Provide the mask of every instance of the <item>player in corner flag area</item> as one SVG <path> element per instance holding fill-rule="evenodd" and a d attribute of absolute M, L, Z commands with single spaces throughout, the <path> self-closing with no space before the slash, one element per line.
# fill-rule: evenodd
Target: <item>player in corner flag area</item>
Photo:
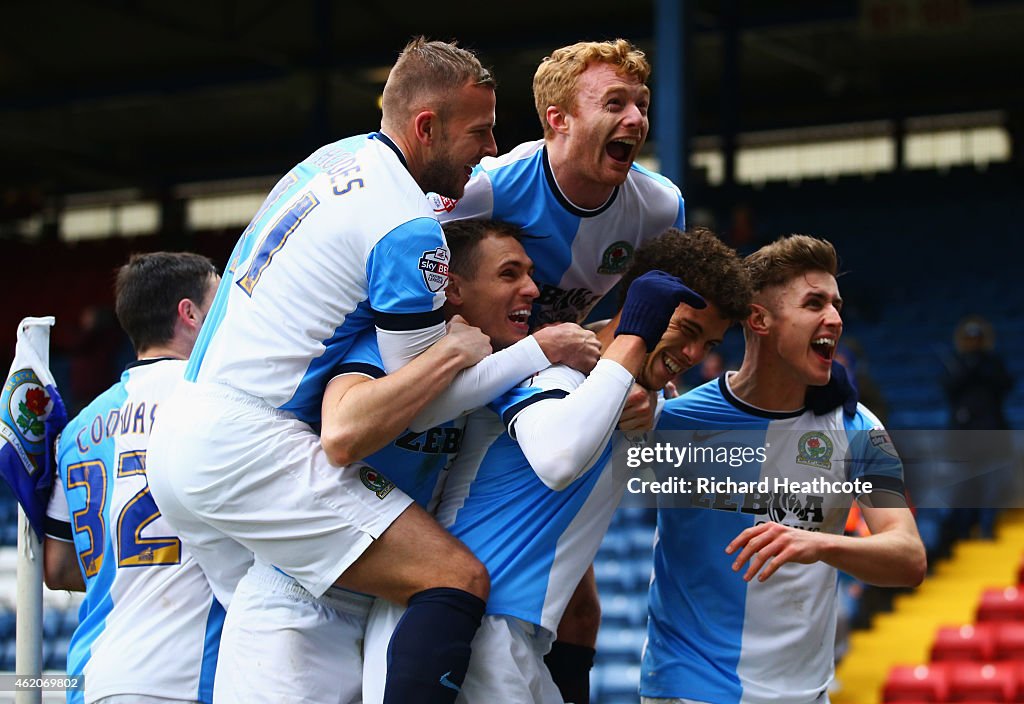
<path fill-rule="evenodd" d="M 55 322 L 53 317 L 31 318 L 23 319 L 18 327 L 16 352 L 0 400 L 0 470 L 24 510 L 31 525 L 41 540 L 44 533 L 44 519 L 53 479 L 53 441 L 67 423 L 67 413 L 48 367 L 49 329 Z"/>

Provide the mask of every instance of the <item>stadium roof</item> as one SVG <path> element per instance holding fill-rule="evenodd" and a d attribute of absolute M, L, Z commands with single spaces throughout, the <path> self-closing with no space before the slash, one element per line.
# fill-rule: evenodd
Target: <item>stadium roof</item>
<path fill-rule="evenodd" d="M 178 182 L 279 173 L 324 142 L 375 128 L 380 121 L 376 102 L 389 64 L 411 35 L 457 39 L 476 50 L 499 77 L 498 143 L 502 150 L 539 134 L 529 83 L 538 61 L 554 48 L 580 39 L 627 37 L 654 55 L 655 0 L 564 2 L 521 0 L 506 3 L 448 2 L 425 4 L 399 0 L 382 3 L 259 0 L 99 1 L 4 3 L 0 71 L 0 219 L 22 216 L 51 194 L 133 187 L 156 193 Z M 1020 121 L 1024 67 L 1024 2 L 1017 0 L 801 0 L 786 2 L 753 0 L 692 2 L 694 35 L 689 54 L 694 80 L 691 100 L 697 134 L 714 134 L 723 117 L 723 8 L 733 7 L 738 19 L 738 128 L 748 130 L 982 110 L 1003 110 Z"/>

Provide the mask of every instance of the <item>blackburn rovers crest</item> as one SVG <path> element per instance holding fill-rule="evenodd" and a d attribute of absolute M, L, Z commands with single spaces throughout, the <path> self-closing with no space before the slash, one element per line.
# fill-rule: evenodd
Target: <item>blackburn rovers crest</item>
<path fill-rule="evenodd" d="M 603 274 L 621 274 L 627 269 L 633 257 L 634 249 L 632 245 L 625 241 L 618 241 L 606 248 L 602 256 L 602 261 L 598 269 L 598 273 Z"/>
<path fill-rule="evenodd" d="M 33 475 L 37 468 L 31 457 L 43 452 L 46 433 L 45 422 L 53 408 L 53 400 L 32 369 L 23 369 L 11 375 L 4 386 L 2 394 L 2 413 L 0 413 L 0 437 L 10 443 L 19 453 L 26 470 Z"/>
<path fill-rule="evenodd" d="M 818 431 L 810 431 L 801 436 L 798 442 L 798 455 L 795 462 L 822 469 L 831 470 L 831 459 L 834 449 L 832 441 L 823 433 Z"/>
<path fill-rule="evenodd" d="M 419 260 L 418 267 L 422 274 L 426 286 L 432 293 L 436 293 L 444 289 L 448 282 L 449 260 L 449 252 L 444 248 L 440 247 L 436 249 L 424 252 Z"/>
<path fill-rule="evenodd" d="M 360 478 L 363 484 L 369 489 L 374 492 L 379 499 L 383 499 L 394 489 L 395 485 L 383 475 L 377 471 L 367 466 L 360 468 Z"/>

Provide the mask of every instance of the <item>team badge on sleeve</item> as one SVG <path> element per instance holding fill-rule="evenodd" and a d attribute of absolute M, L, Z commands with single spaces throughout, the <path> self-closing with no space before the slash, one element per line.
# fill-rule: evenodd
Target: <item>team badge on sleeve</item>
<path fill-rule="evenodd" d="M 419 260 L 418 267 L 421 272 L 426 286 L 431 293 L 437 293 L 445 288 L 448 282 L 449 262 L 449 251 L 441 246 L 434 250 L 424 251 Z"/>
<path fill-rule="evenodd" d="M 833 453 L 833 443 L 824 433 L 817 431 L 811 431 L 802 435 L 798 442 L 798 455 L 795 462 L 827 470 L 831 470 L 831 457 Z"/>
<path fill-rule="evenodd" d="M 360 478 L 363 484 L 369 489 L 374 492 L 379 499 L 383 499 L 394 489 L 395 485 L 382 474 L 368 466 L 365 466 L 360 469 Z"/>
<path fill-rule="evenodd" d="M 893 457 L 898 458 L 898 454 L 894 445 L 890 437 L 885 429 L 881 427 L 875 427 L 869 431 L 869 438 L 872 446 Z"/>

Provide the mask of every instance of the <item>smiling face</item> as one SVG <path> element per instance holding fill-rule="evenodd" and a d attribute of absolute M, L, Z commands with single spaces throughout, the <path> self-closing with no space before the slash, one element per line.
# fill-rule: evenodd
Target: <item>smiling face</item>
<path fill-rule="evenodd" d="M 462 276 L 452 272 L 446 293 L 448 304 L 452 311 L 464 317 L 468 323 L 479 328 L 490 337 L 493 350 L 503 349 L 525 338 L 529 332 L 528 322 L 533 301 L 540 293 L 532 279 L 533 263 L 519 242 L 514 237 L 490 235 L 476 245 L 477 266 L 472 276 Z"/>
<path fill-rule="evenodd" d="M 717 306 L 710 302 L 705 309 L 695 309 L 685 304 L 680 304 L 675 311 L 665 332 L 653 351 L 649 353 L 636 381 L 648 389 L 659 390 L 679 374 L 700 363 L 714 347 L 720 344 L 725 333 L 732 321 L 722 317 Z"/>
<path fill-rule="evenodd" d="M 567 148 L 570 163 L 590 180 L 605 187 L 616 187 L 624 182 L 634 161 L 645 141 L 649 130 L 648 111 L 650 91 L 636 76 L 618 73 L 615 66 L 605 63 L 592 63 L 579 75 L 576 85 L 576 105 L 571 114 L 564 116 L 568 141 Z"/>
<path fill-rule="evenodd" d="M 765 307 L 771 320 L 765 347 L 773 352 L 802 384 L 815 386 L 824 385 L 829 381 L 832 360 L 843 329 L 840 313 L 842 305 L 836 278 L 830 274 L 822 271 L 809 271 L 795 277 L 783 284 L 766 289 L 755 302 Z"/>
<path fill-rule="evenodd" d="M 447 106 L 445 115 L 435 115 L 431 129 L 435 131 L 419 181 L 424 191 L 432 191 L 453 199 L 461 198 L 474 166 L 485 156 L 495 156 L 497 152 L 493 131 L 495 120 L 495 91 L 487 86 L 468 84 L 458 90 Z"/>

